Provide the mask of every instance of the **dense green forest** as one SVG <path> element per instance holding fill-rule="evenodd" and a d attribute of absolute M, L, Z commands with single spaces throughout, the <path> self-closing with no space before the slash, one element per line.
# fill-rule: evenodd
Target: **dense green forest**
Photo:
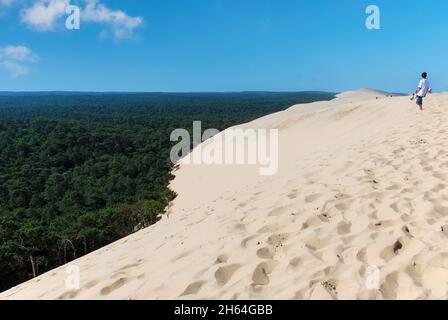
<path fill-rule="evenodd" d="M 215 128 L 219 130 L 280 110 L 297 103 L 332 99 L 334 94 L 315 92 L 286 93 L 246 92 L 234 93 L 176 94 L 172 93 L 126 94 L 35 93 L 31 94 L 0 93 L 0 290 L 10 287 L 99 248 L 155 222 L 166 206 L 176 195 L 166 187 L 171 179 L 169 153 L 173 144 L 170 140 L 170 132 L 178 127 L 192 130 L 192 121 L 201 119 L 203 128 Z"/>

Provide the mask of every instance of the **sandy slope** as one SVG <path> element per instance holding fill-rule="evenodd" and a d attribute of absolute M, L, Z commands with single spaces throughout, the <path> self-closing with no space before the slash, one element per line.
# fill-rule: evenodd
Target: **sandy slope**
<path fill-rule="evenodd" d="M 279 172 L 273 176 L 259 176 L 257 167 L 181 165 L 171 186 L 180 194 L 166 215 L 159 223 L 71 263 L 81 268 L 81 289 L 69 292 L 65 286 L 65 266 L 1 294 L 0 298 L 161 299 L 167 298 L 246 299 L 270 298 L 279 299 L 417 299 L 447 298 L 448 264 L 448 142 L 446 138 L 448 131 L 448 94 L 435 94 L 427 99 L 427 110 L 421 114 L 408 97 L 385 98 L 379 93 L 363 90 L 343 94 L 333 101 L 296 106 L 285 111 L 261 118 L 242 127 L 279 128 Z M 379 270 L 379 287 L 375 287 L 375 270 Z"/>

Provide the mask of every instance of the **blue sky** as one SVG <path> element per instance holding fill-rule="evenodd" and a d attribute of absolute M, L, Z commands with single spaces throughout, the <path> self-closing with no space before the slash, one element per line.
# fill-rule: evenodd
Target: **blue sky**
<path fill-rule="evenodd" d="M 432 85 L 438 92 L 448 88 L 448 44 L 446 40 L 448 1 L 384 0 L 174 0 L 0 0 L 0 79 L 0 91 L 70 90 L 75 91 L 230 91 L 253 90 L 288 91 L 316 90 L 341 91 L 365 87 L 401 92 L 412 92 L 417 83 L 419 74 L 424 70 L 429 72 Z M 65 30 L 66 14 L 58 12 L 57 2 L 70 3 L 81 6 L 81 30 Z M 381 30 L 369 30 L 365 27 L 366 7 L 372 3 L 381 9 Z M 9 47 L 28 48 L 20 57 L 8 57 L 5 49 Z M 89 2 L 94 7 L 88 16 L 84 10 Z M 34 10 L 54 6 L 51 12 Z"/>

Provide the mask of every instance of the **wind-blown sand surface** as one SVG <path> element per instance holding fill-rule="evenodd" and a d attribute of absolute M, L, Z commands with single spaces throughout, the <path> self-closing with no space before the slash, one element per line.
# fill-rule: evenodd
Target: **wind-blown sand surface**
<path fill-rule="evenodd" d="M 227 166 L 181 165 L 171 186 L 179 195 L 160 222 L 69 264 L 80 266 L 81 288 L 74 292 L 66 288 L 66 265 L 1 294 L 2 299 L 38 298 L 43 299 L 67 298 L 86 299 L 309 299 L 446 299 L 448 288 L 448 129 L 448 94 L 435 94 L 426 99 L 427 108 L 423 113 L 406 97 L 387 97 L 367 89 L 343 94 L 334 100 L 295 106 L 285 111 L 257 119 L 241 128 L 279 128 L 279 172 L 273 176 L 259 176 L 257 166 Z M 379 269 L 378 288 L 372 278 L 373 265 Z"/>

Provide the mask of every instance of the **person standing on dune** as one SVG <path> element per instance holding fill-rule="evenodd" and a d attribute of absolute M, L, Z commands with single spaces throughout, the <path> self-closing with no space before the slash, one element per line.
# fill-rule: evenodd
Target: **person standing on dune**
<path fill-rule="evenodd" d="M 432 88 L 431 88 L 428 80 L 427 79 L 427 74 L 428 73 L 424 72 L 422 74 L 422 78 L 419 83 L 415 95 L 416 93 L 416 103 L 419 107 L 422 112 L 423 110 L 423 98 L 426 97 L 427 93 L 431 93 L 432 92 Z"/>

